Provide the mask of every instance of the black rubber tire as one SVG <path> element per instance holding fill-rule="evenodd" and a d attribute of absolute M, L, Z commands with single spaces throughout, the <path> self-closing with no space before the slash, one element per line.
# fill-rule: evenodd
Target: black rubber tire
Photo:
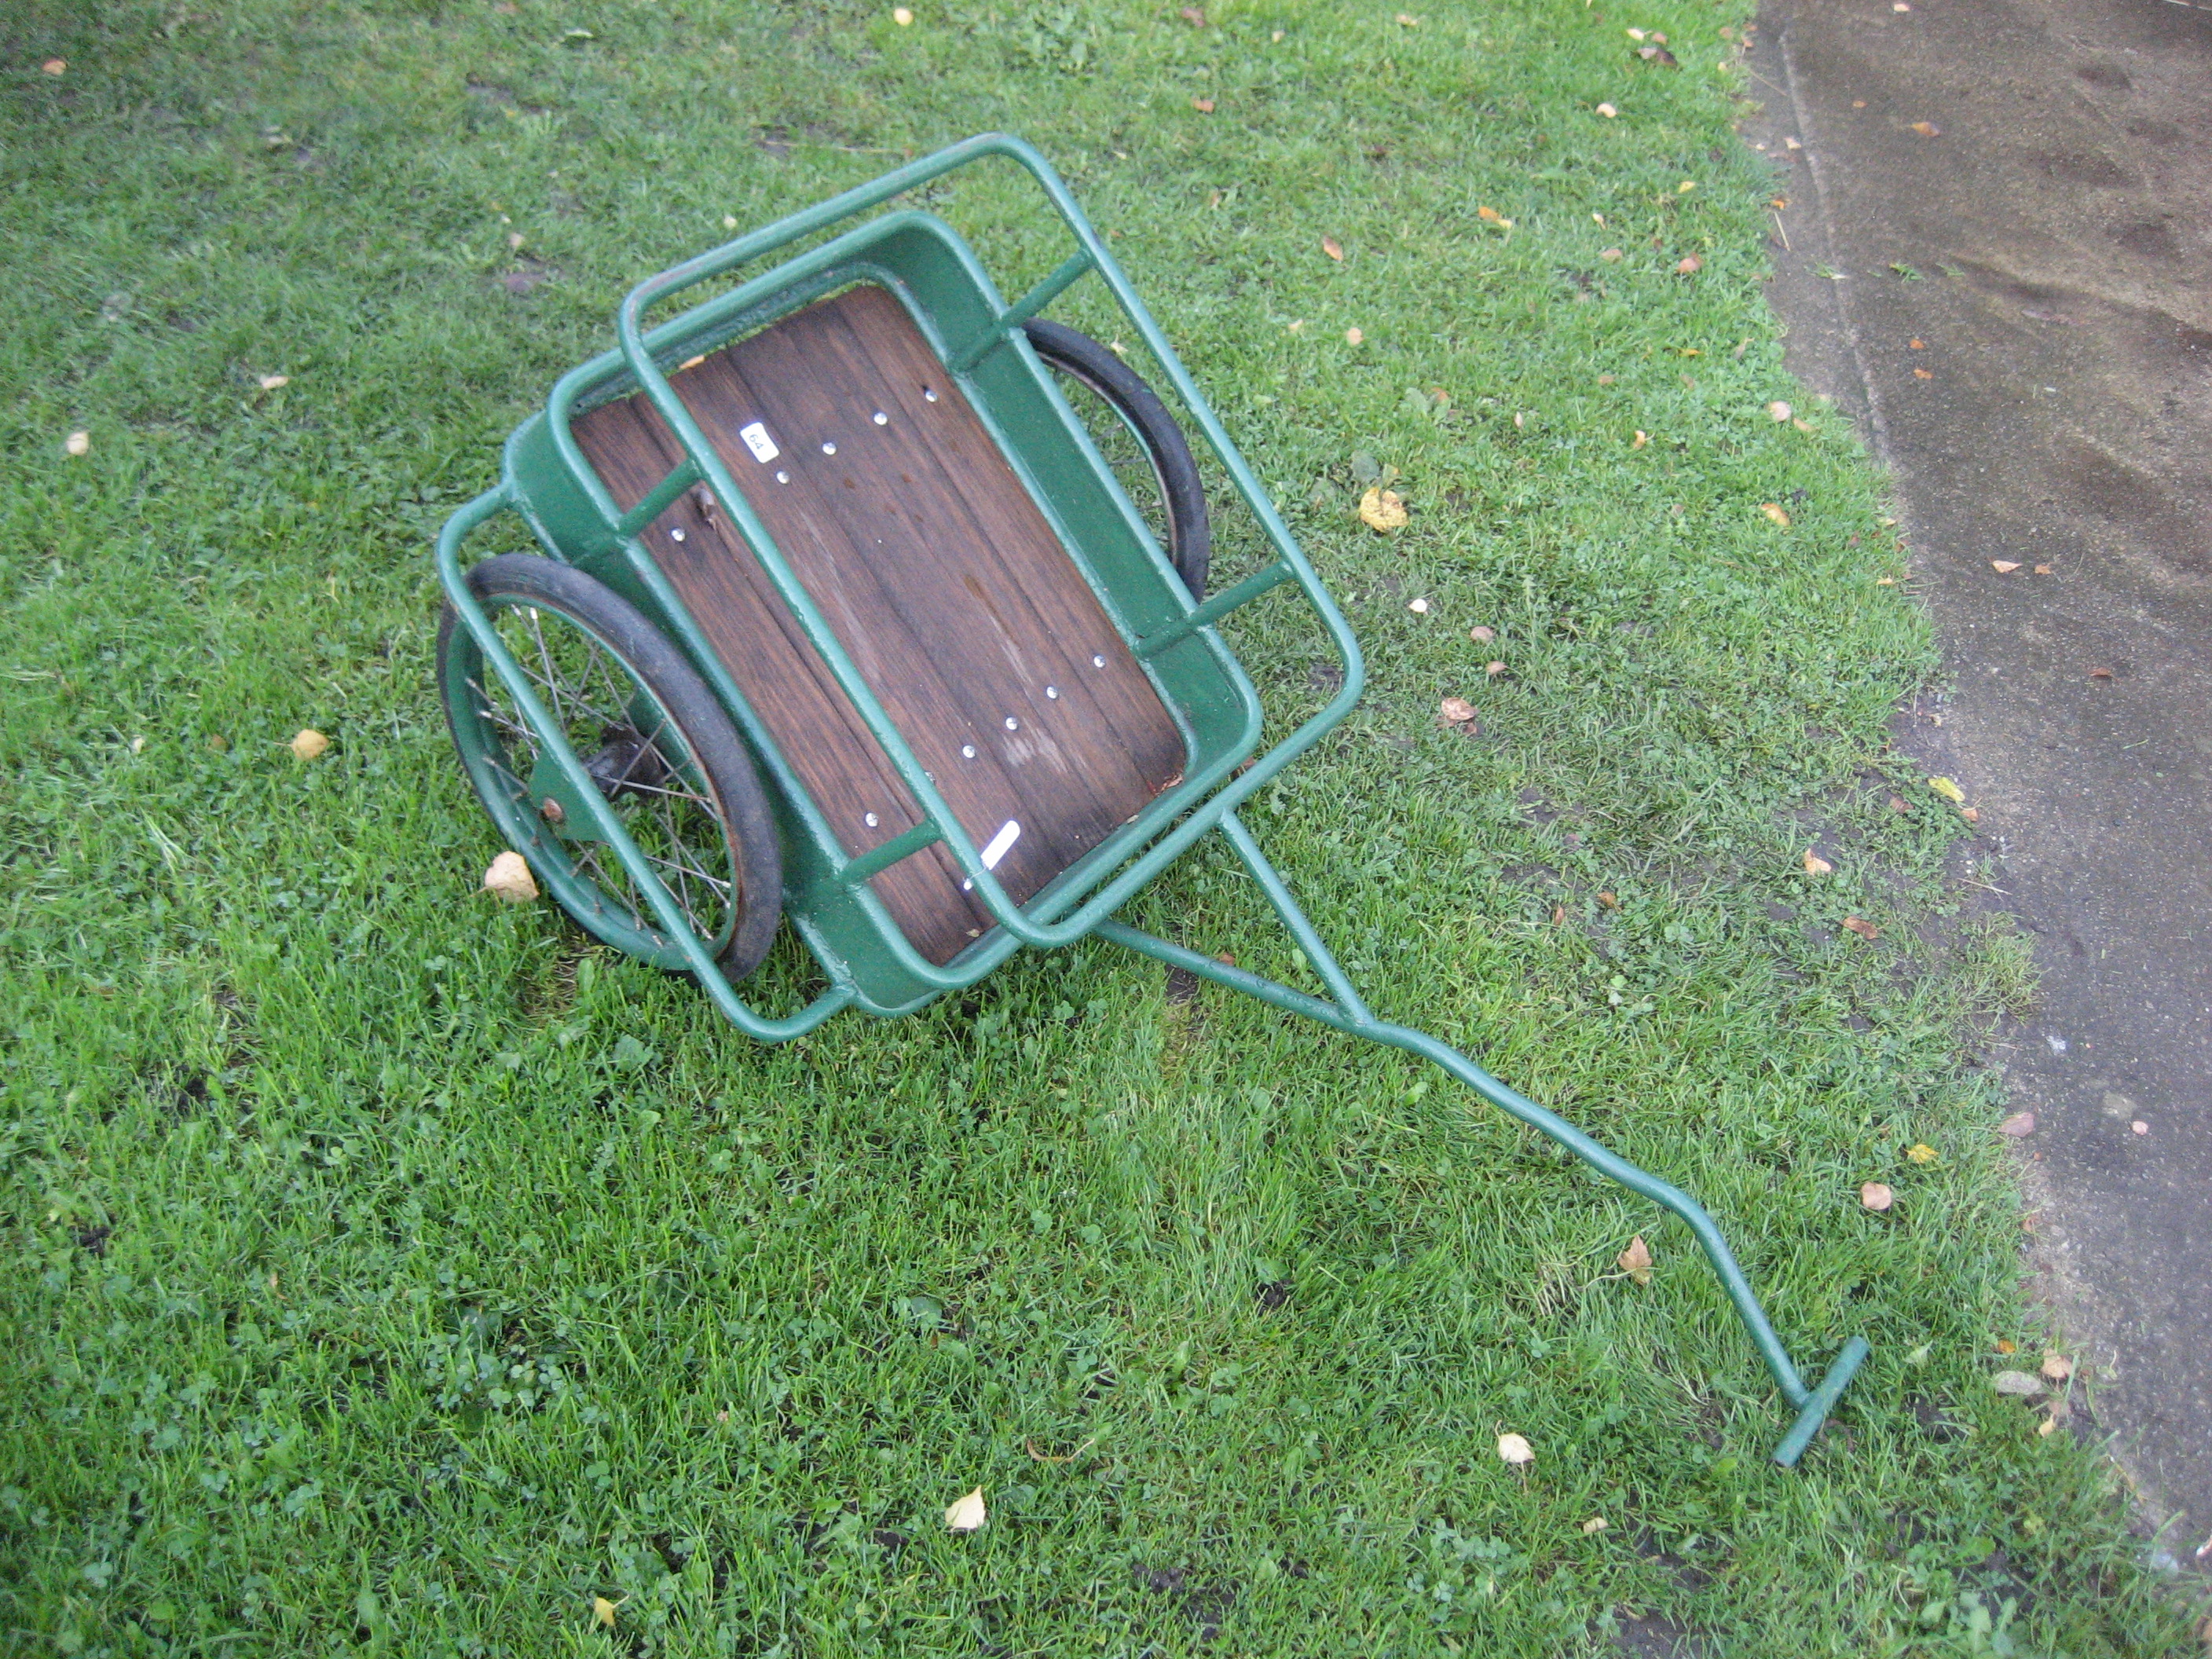
<path fill-rule="evenodd" d="M 1194 601 L 1204 599 L 1212 552 L 1210 523 L 1199 470 L 1182 432 L 1159 397 L 1105 344 L 1064 325 L 1037 318 L 1024 325 L 1031 346 L 1048 366 L 1081 383 L 1112 406 L 1131 426 L 1146 451 L 1158 482 L 1169 528 L 1169 556 Z"/>
<path fill-rule="evenodd" d="M 750 974 L 769 952 L 781 918 L 782 891 L 781 848 L 766 791 L 733 723 L 695 669 L 636 607 L 589 574 L 549 557 L 518 553 L 488 557 L 471 568 L 466 580 L 478 601 L 488 605 L 517 603 L 561 614 L 593 637 L 659 702 L 693 762 L 729 848 L 738 915 L 716 961 L 733 982 Z M 495 824 L 513 839 L 518 826 L 507 822 L 519 804 L 488 794 L 489 781 L 467 763 L 471 748 L 462 739 L 457 711 L 471 707 L 469 687 L 453 679 L 465 654 L 481 653 L 449 601 L 443 608 L 437 645 L 441 701 L 470 781 Z M 546 884 L 577 922 L 596 936 L 607 937 L 605 927 L 562 896 L 554 882 Z M 662 951 L 659 966 L 676 967 L 681 957 Z"/>

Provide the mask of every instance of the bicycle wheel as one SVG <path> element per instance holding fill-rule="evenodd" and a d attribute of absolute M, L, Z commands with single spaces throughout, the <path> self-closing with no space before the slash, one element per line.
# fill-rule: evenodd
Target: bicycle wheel
<path fill-rule="evenodd" d="M 733 725 L 696 672 L 635 607 L 592 576 L 547 557 L 510 553 L 486 559 L 469 570 L 470 587 L 590 779 L 678 904 L 692 931 L 732 981 L 757 968 L 772 942 L 782 902 L 780 849 L 764 790 Z M 580 788 L 556 765 L 544 744 L 449 603 L 442 616 L 437 647 L 441 700 L 465 770 L 488 813 L 554 898 L 586 931 L 624 952 L 671 970 L 688 968 L 689 961 L 596 828 Z"/>
<path fill-rule="evenodd" d="M 1030 342 L 1040 358 L 1060 377 L 1063 394 L 1163 546 L 1194 601 L 1204 598 L 1210 560 L 1211 534 L 1202 483 L 1187 440 L 1162 401 L 1109 348 L 1071 327 L 1042 319 L 1033 319 L 1024 325 Z"/>

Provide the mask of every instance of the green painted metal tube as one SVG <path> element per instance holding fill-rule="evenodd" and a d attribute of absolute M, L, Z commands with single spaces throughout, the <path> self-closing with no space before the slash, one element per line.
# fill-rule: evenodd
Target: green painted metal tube
<path fill-rule="evenodd" d="M 1865 1337 L 1854 1337 L 1845 1345 L 1817 1389 L 1808 1397 L 1790 1431 L 1772 1455 L 1774 1462 L 1786 1469 L 1794 1467 L 1836 1402 L 1870 1352 L 1870 1346 Z"/>
<path fill-rule="evenodd" d="M 1225 816 L 1224 830 L 1315 970 L 1340 1001 L 1311 996 L 1115 921 L 1101 922 L 1095 932 L 1133 951 L 1253 996 L 1278 1009 L 1306 1016 L 1334 1029 L 1399 1048 L 1437 1065 L 1499 1109 L 1539 1130 L 1601 1174 L 1668 1210 L 1689 1226 L 1779 1389 L 1800 1415 L 1774 1457 L 1786 1468 L 1794 1464 L 1868 1354 L 1866 1340 L 1855 1337 L 1843 1350 L 1818 1390 L 1808 1389 L 1715 1221 L 1690 1195 L 1616 1154 L 1563 1118 L 1506 1085 L 1467 1056 L 1427 1034 L 1371 1017 L 1279 876 L 1239 821 Z"/>
<path fill-rule="evenodd" d="M 994 345 L 1044 309 L 1059 295 L 1096 266 L 1088 250 L 1079 250 L 1018 301 L 1008 307 L 973 343 L 955 354 L 947 366 L 954 374 L 964 374 L 975 367 Z"/>
<path fill-rule="evenodd" d="M 1279 561 L 1212 596 L 1185 616 L 1145 635 L 1133 648 L 1140 661 L 1157 654 L 1286 581 L 1295 580 L 1295 572 L 1285 563 Z"/>

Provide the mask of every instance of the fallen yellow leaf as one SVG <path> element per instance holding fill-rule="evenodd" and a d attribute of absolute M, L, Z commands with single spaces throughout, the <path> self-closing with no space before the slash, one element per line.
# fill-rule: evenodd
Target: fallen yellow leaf
<path fill-rule="evenodd" d="M 1788 527 L 1791 522 L 1790 515 L 1778 503 L 1767 502 L 1760 504 L 1759 510 L 1763 515 L 1778 526 Z"/>
<path fill-rule="evenodd" d="M 982 1489 L 980 1486 L 945 1509 L 945 1519 L 948 1528 L 956 1534 L 969 1534 L 980 1529 L 986 1524 L 988 1515 Z"/>
<path fill-rule="evenodd" d="M 329 740 L 324 733 L 312 728 L 304 728 L 291 740 L 290 748 L 295 757 L 303 762 L 313 761 L 329 748 Z"/>
<path fill-rule="evenodd" d="M 1608 1523 L 1603 1516 L 1594 1516 L 1582 1523 L 1582 1531 L 1586 1535 L 1592 1535 L 1607 1529 Z"/>
<path fill-rule="evenodd" d="M 1480 205 L 1477 210 L 1477 216 L 1480 220 L 1489 222 L 1500 222 L 1503 217 L 1498 211 L 1486 205 Z"/>
<path fill-rule="evenodd" d="M 1638 428 L 1634 433 L 1631 449 L 1639 449 L 1646 446 L 1649 441 L 1648 433 Z"/>
<path fill-rule="evenodd" d="M 610 1630 L 615 1626 L 617 1603 L 605 1597 L 594 1595 L 591 1606 L 594 1622 Z"/>
<path fill-rule="evenodd" d="M 1814 850 L 1808 847 L 1803 856 L 1803 867 L 1808 875 L 1818 877 L 1831 873 L 1833 867 L 1830 862 L 1820 857 Z"/>
<path fill-rule="evenodd" d="M 1326 255 L 1334 261 L 1342 261 L 1345 256 L 1342 247 L 1333 237 L 1324 236 L 1322 240 L 1322 247 Z"/>
<path fill-rule="evenodd" d="M 1990 564 L 1992 568 L 2001 574 L 2011 573 L 2020 568 L 2020 562 L 1999 560 L 1990 560 Z"/>
<path fill-rule="evenodd" d="M 1211 113 L 1214 112 L 1216 105 L 1212 99 L 1200 97 L 1192 99 L 1192 107 L 1200 113 Z"/>
<path fill-rule="evenodd" d="M 1921 136 L 1931 137 L 1940 136 L 1942 130 L 1936 124 L 1927 121 L 1921 121 L 1911 124 L 1911 130 Z"/>
<path fill-rule="evenodd" d="M 289 385 L 289 376 L 278 373 L 258 376 L 258 383 L 261 389 L 266 391 L 276 390 Z"/>
<path fill-rule="evenodd" d="M 902 6 L 895 8 L 892 13 L 894 22 L 900 27 L 910 26 L 914 21 L 914 13 L 908 8 Z"/>
<path fill-rule="evenodd" d="M 1997 1339 L 1995 1343 L 1995 1349 L 1997 1353 L 2003 1356 L 2008 1356 L 2017 1352 L 2017 1345 L 2008 1339 Z"/>
<path fill-rule="evenodd" d="M 1954 781 L 1947 776 L 1930 776 L 1928 780 L 1929 788 L 1941 797 L 1955 804 L 1963 804 L 1965 798 L 1963 792 Z"/>
<path fill-rule="evenodd" d="M 1937 1160 L 1940 1155 L 1936 1149 L 1923 1143 L 1917 1143 L 1905 1151 L 1907 1158 L 1916 1164 L 1923 1165 L 1929 1164 Z"/>
<path fill-rule="evenodd" d="M 1525 1466 L 1534 1462 L 1534 1454 L 1529 1442 L 1519 1433 L 1501 1433 L 1497 1439 L 1497 1453 L 1502 1460 L 1513 1466 Z"/>
<path fill-rule="evenodd" d="M 1638 1235 L 1632 1239 L 1630 1244 L 1617 1258 L 1618 1266 L 1638 1285 L 1650 1285 L 1653 1275 L 1653 1260 L 1644 1240 Z"/>
<path fill-rule="evenodd" d="M 484 890 L 509 902 L 528 902 L 539 897 L 539 890 L 526 862 L 520 854 L 510 849 L 503 851 L 496 856 L 484 873 L 482 884 Z"/>
<path fill-rule="evenodd" d="M 1379 533 L 1387 532 L 1403 526 L 1407 521 L 1407 515 L 1401 497 L 1395 492 L 1376 487 L 1368 488 L 1359 503 L 1358 514 L 1363 522 Z"/>
<path fill-rule="evenodd" d="M 1615 106 L 1608 102 L 1601 102 L 1595 106 L 1595 112 L 1604 118 L 1614 118 L 1619 115 Z"/>

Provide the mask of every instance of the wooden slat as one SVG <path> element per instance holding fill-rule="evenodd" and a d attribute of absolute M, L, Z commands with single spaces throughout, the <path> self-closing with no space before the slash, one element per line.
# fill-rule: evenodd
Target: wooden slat
<path fill-rule="evenodd" d="M 995 872 L 1017 900 L 1027 899 L 1131 817 L 1179 775 L 1184 747 L 1174 723 L 1018 477 L 897 301 L 880 289 L 862 286 L 813 306 L 672 377 L 673 385 L 968 833 L 982 845 L 1012 819 L 1022 832 Z M 921 817 L 892 768 L 728 522 L 694 492 L 653 523 L 644 539 L 830 821 L 856 855 L 902 832 Z M 990 924 L 941 847 L 905 860 L 872 884 L 919 951 L 945 962 Z M 647 400 L 634 397 L 592 411 L 576 422 L 576 436 L 625 510 L 644 496 L 681 453 Z M 738 434 L 760 421 L 780 453 L 759 462 Z"/>

